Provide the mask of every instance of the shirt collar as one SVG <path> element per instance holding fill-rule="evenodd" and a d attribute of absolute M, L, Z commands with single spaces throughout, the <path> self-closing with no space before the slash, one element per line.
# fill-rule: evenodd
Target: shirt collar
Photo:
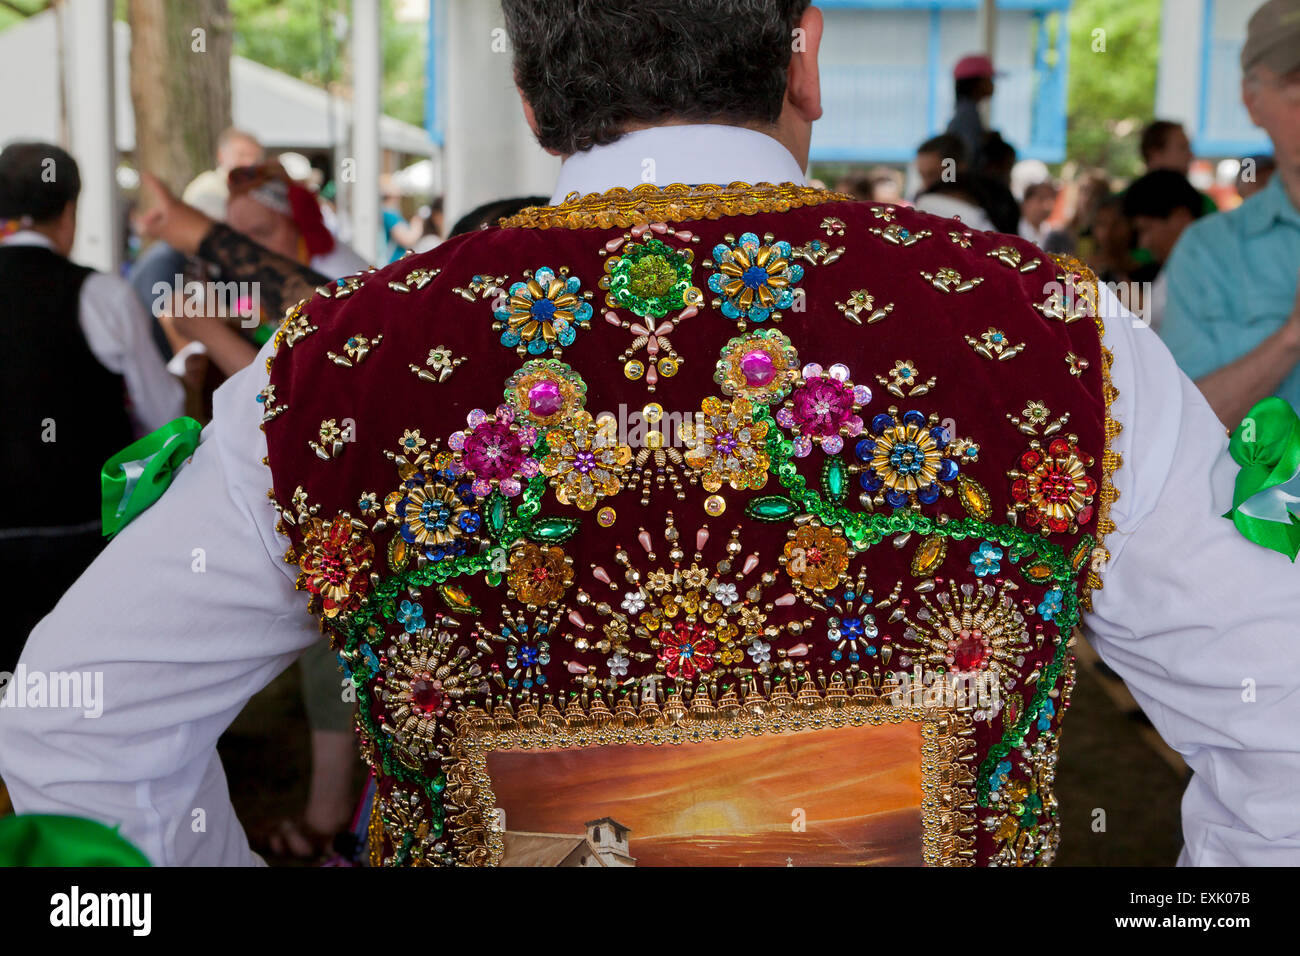
<path fill-rule="evenodd" d="M 53 242 L 45 235 L 34 230 L 22 229 L 0 240 L 0 245 L 9 246 L 38 246 L 53 250 Z"/>
<path fill-rule="evenodd" d="M 1281 176 L 1275 172 L 1268 185 L 1258 194 L 1250 199 L 1241 207 L 1245 220 L 1247 234 L 1256 235 L 1265 231 L 1280 221 L 1288 221 L 1300 227 L 1300 212 L 1292 203 L 1285 189 Z"/>
<path fill-rule="evenodd" d="M 561 167 L 551 205 L 560 204 L 569 193 L 599 193 L 615 187 L 631 188 L 643 184 L 728 184 L 732 182 L 805 183 L 804 173 L 791 153 L 776 139 L 758 131 L 734 126 L 705 124 L 654 127 L 627 133 L 611 144 L 594 147 L 568 157 Z"/>

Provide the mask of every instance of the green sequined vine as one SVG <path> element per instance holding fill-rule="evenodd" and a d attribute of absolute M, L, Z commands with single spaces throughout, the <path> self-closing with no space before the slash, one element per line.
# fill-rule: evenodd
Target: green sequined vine
<path fill-rule="evenodd" d="M 517 507 L 512 508 L 509 499 L 497 492 L 488 497 L 484 511 L 485 526 L 495 545 L 479 554 L 461 556 L 393 574 L 379 582 L 354 613 L 332 625 L 344 651 L 353 662 L 349 676 L 357 692 L 359 719 L 379 761 L 383 775 L 422 789 L 428 799 L 431 813 L 430 834 L 436 839 L 444 835 L 445 811 L 441 798 L 446 786 L 446 776 L 441 771 L 430 777 L 400 761 L 394 754 L 394 748 L 373 717 L 374 703 L 369 686 L 378 673 L 378 657 L 360 654 L 360 645 L 369 638 L 383 636 L 379 623 L 396 619 L 398 596 L 407 589 L 442 585 L 464 575 L 487 574 L 490 585 L 498 585 L 505 554 L 514 542 L 525 539 L 548 544 L 566 541 L 579 531 L 582 519 L 558 516 L 538 518 L 546 486 L 545 476 L 531 478 Z M 533 450 L 534 457 L 543 457 L 549 452 L 544 441 Z M 397 851 L 399 862 L 411 852 L 409 842 Z"/>
<path fill-rule="evenodd" d="M 890 514 L 853 512 L 839 502 L 827 501 L 819 491 L 808 488 L 793 459 L 794 444 L 777 427 L 766 406 L 754 410 L 755 421 L 768 421 L 767 447 L 771 470 L 786 490 L 789 496 L 767 495 L 753 499 L 746 510 L 753 518 L 773 522 L 790 520 L 801 514 L 811 514 L 826 526 L 838 528 L 857 551 L 864 551 L 897 534 L 913 532 L 923 535 L 937 535 L 954 540 L 979 537 L 1007 548 L 1014 563 L 1032 554 L 1039 565 L 1051 570 L 1036 582 L 1051 581 L 1061 588 L 1063 608 L 1053 619 L 1059 631 L 1054 657 L 1041 675 L 1033 699 L 982 762 L 977 775 L 977 798 L 980 806 L 988 806 L 991 777 L 1001 759 L 1023 743 L 1024 737 L 1046 702 L 1065 665 L 1067 642 L 1064 638 L 1078 622 L 1078 599 L 1075 587 L 1075 568 L 1061 548 L 1038 535 L 1012 526 L 965 518 L 943 522 L 907 509 Z M 823 469 L 822 482 L 832 495 L 846 487 L 840 467 L 829 461 Z"/>

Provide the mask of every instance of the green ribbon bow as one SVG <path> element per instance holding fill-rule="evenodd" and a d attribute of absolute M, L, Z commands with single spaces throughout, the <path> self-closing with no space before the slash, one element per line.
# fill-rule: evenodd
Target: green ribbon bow
<path fill-rule="evenodd" d="M 149 861 L 138 849 L 117 833 L 115 829 L 91 820 L 69 816 L 35 814 L 0 817 L 0 867 L 149 867 Z"/>
<path fill-rule="evenodd" d="M 1276 397 L 1269 397 L 1256 404 L 1231 435 L 1229 450 L 1232 457 L 1241 467 L 1235 482 L 1232 510 L 1226 515 L 1246 538 L 1259 545 L 1286 555 L 1294 562 L 1300 550 L 1300 464 L 1300 418 L 1288 402 Z"/>
<path fill-rule="evenodd" d="M 202 426 L 192 418 L 181 416 L 133 443 L 109 459 L 101 470 L 103 534 L 110 537 L 118 532 L 160 498 L 172 481 L 176 472 L 197 447 Z"/>

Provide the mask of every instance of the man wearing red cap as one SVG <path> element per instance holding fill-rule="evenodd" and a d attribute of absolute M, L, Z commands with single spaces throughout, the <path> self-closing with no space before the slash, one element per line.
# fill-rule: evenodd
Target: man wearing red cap
<path fill-rule="evenodd" d="M 991 59 L 984 55 L 968 55 L 960 59 L 954 67 L 955 101 L 954 115 L 945 132 L 957 135 L 965 142 L 968 156 L 972 163 L 976 162 L 987 133 L 987 108 L 994 91 L 994 67 Z"/>

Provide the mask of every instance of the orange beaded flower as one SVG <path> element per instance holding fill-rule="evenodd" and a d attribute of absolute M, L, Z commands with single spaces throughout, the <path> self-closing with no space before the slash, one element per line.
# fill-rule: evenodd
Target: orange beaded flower
<path fill-rule="evenodd" d="M 849 563 L 848 543 L 841 535 L 829 528 L 810 525 L 799 528 L 792 539 L 787 542 L 784 549 L 783 563 L 786 571 L 796 584 L 814 590 L 826 590 L 837 586 Z"/>
<path fill-rule="evenodd" d="M 313 517 L 305 526 L 297 587 L 313 594 L 313 602 L 319 600 L 323 617 L 332 618 L 357 609 L 369 587 L 369 570 L 374 556 L 374 546 L 367 536 L 355 528 L 347 515 L 338 515 L 329 522 Z"/>
<path fill-rule="evenodd" d="M 532 543 L 523 543 L 510 554 L 507 582 L 514 598 L 518 601 L 532 605 L 546 605 L 559 600 L 574 582 L 574 572 L 569 559 L 561 547 L 555 546 L 544 548 Z"/>

